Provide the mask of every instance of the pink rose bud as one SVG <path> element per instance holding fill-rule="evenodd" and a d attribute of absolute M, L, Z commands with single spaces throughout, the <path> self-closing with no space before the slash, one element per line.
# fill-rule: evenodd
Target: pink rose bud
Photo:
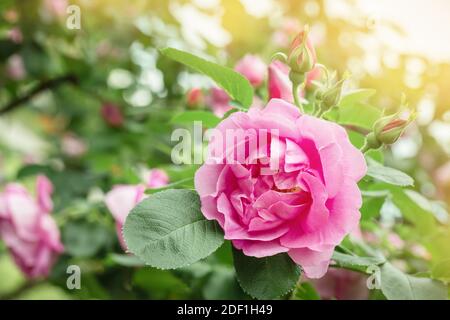
<path fill-rule="evenodd" d="M 401 136 L 408 125 L 415 119 L 415 113 L 410 114 L 406 120 L 399 117 L 399 113 L 389 116 L 380 118 L 379 120 L 374 123 L 373 132 L 376 138 L 380 143 L 387 144 L 392 144 L 396 142 Z"/>
<path fill-rule="evenodd" d="M 103 118 L 108 125 L 112 127 L 120 127 L 123 125 L 124 121 L 124 117 L 119 107 L 113 104 L 109 103 L 104 103 L 101 109 L 101 114 Z"/>
<path fill-rule="evenodd" d="M 263 82 L 265 78 L 267 70 L 266 64 L 258 56 L 254 55 L 246 54 L 236 65 L 234 70 L 245 76 L 254 87 L 259 87 Z"/>
<path fill-rule="evenodd" d="M 223 137 L 234 137 L 234 139 L 214 139 L 209 142 L 207 159 L 195 174 L 195 187 L 200 197 L 202 214 L 209 220 L 216 220 L 224 231 L 225 239 L 231 240 L 234 247 L 246 255 L 261 258 L 286 252 L 293 261 L 300 265 L 308 278 L 321 278 L 326 272 L 335 248 L 349 234 L 358 227 L 362 197 L 357 183 L 365 175 L 367 168 L 363 154 L 352 145 L 345 129 L 337 124 L 305 114 L 301 114 L 297 107 L 281 99 L 271 99 L 264 109 L 250 108 L 248 112 L 234 112 L 215 128 Z"/>
<path fill-rule="evenodd" d="M 123 249 L 126 251 L 127 247 L 123 237 L 122 229 L 125 222 L 126 218 L 132 209 L 140 202 L 145 198 L 145 191 L 146 187 L 143 185 L 118 185 L 113 187 L 113 189 L 106 194 L 105 199 L 105 203 L 108 209 L 113 216 L 116 222 L 116 228 L 119 241 Z"/>
<path fill-rule="evenodd" d="M 314 46 L 311 43 L 308 38 L 308 29 L 306 29 L 299 33 L 294 39 L 292 43 L 289 51 L 288 56 L 289 65 L 294 72 L 301 73 L 306 73 L 312 70 L 317 62 L 317 58 Z"/>
<path fill-rule="evenodd" d="M 294 100 L 292 90 L 292 83 L 289 78 L 289 67 L 281 62 L 279 61 L 273 61 L 269 66 L 268 79 L 268 83 L 269 99 L 277 98 L 282 99 L 293 104 Z"/>
<path fill-rule="evenodd" d="M 230 104 L 230 99 L 228 95 L 223 89 L 216 87 L 212 87 L 210 90 L 209 94 L 206 99 L 206 103 L 210 106 L 212 110 L 215 115 L 221 118 L 225 115 L 225 113 L 232 109 L 232 107 Z"/>
<path fill-rule="evenodd" d="M 23 186 L 19 184 L 9 184 L 0 195 L 0 235 L 18 266 L 24 273 L 27 277 L 32 278 L 44 277 L 48 276 L 53 265 L 58 255 L 63 252 L 64 248 L 60 240 L 60 235 L 58 227 L 50 214 L 53 207 L 51 196 L 53 189 L 51 182 L 44 176 L 37 177 L 37 198 L 33 198 Z"/>
<path fill-rule="evenodd" d="M 204 104 L 204 96 L 203 91 L 199 88 L 192 88 L 192 89 L 188 91 L 186 98 L 187 98 L 187 103 L 188 107 L 193 108 L 195 108 Z"/>

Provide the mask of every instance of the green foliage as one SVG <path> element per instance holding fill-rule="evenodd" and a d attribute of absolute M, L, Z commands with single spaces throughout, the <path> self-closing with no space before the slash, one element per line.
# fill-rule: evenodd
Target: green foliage
<path fill-rule="evenodd" d="M 239 102 L 243 107 L 247 108 L 251 105 L 253 98 L 253 89 L 247 79 L 240 74 L 228 68 L 201 58 L 186 52 L 181 51 L 173 48 L 165 48 L 160 50 L 162 54 L 176 61 L 184 64 L 195 70 L 208 76 L 212 79 L 229 94 L 231 98 Z"/>
<path fill-rule="evenodd" d="M 192 125 L 196 121 L 200 121 L 204 127 L 209 128 L 214 128 L 221 120 L 211 112 L 201 111 L 185 111 L 176 115 L 171 119 L 171 123 L 176 124 L 188 125 Z"/>
<path fill-rule="evenodd" d="M 167 190 L 152 195 L 134 208 L 127 218 L 124 228 L 124 237 L 130 251 L 149 265 L 155 267 L 163 269 L 172 269 L 181 267 L 191 264 L 208 256 L 218 248 L 224 242 L 223 232 L 217 222 L 206 220 L 200 210 L 200 201 L 196 192 L 188 190 Z"/>
<path fill-rule="evenodd" d="M 292 290 L 299 278 L 301 272 L 299 268 L 287 254 L 278 254 L 274 256 L 259 258 L 251 257 L 244 255 L 242 251 L 234 249 L 233 251 L 234 263 L 239 283 L 245 292 L 257 299 L 273 299 L 278 298 L 286 294 Z"/>
<path fill-rule="evenodd" d="M 313 286 L 309 283 L 307 282 L 303 282 L 298 284 L 297 284 L 291 298 L 293 300 L 320 300 L 320 296 Z"/>
<path fill-rule="evenodd" d="M 101 249 L 109 244 L 110 237 L 109 234 L 109 230 L 97 223 L 91 223 L 83 221 L 70 221 L 64 227 L 62 233 L 62 238 L 65 244 L 65 248 L 66 252 L 76 257 L 91 257 L 99 253 Z"/>
<path fill-rule="evenodd" d="M 414 186 L 414 181 L 411 177 L 404 173 L 398 170 L 388 167 L 386 167 L 374 161 L 369 161 L 368 165 L 367 176 L 371 177 L 377 180 L 398 186 Z"/>
<path fill-rule="evenodd" d="M 403 272 L 396 268 L 391 263 L 385 263 L 381 269 L 381 289 L 384 295 L 390 300 L 447 300 L 447 287 L 442 283 L 431 279 L 414 277 L 403 273 Z"/>
<path fill-rule="evenodd" d="M 333 253 L 332 259 L 336 262 L 337 266 L 345 268 L 346 266 L 351 268 L 356 267 L 366 267 L 366 268 L 370 266 L 383 264 L 386 261 L 384 257 L 363 257 L 355 255 L 344 254 L 337 251 Z"/>
<path fill-rule="evenodd" d="M 371 97 L 375 95 L 376 91 L 375 89 L 357 89 L 346 93 L 341 99 L 339 103 L 339 107 L 343 107 L 352 106 L 358 103 L 359 103 L 363 102 L 367 100 Z"/>

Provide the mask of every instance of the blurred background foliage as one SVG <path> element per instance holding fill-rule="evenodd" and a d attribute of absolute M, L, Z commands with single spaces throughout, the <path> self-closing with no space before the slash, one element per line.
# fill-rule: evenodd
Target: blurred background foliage
<path fill-rule="evenodd" d="M 159 55 L 158 48 L 173 46 L 213 59 L 231 67 L 247 53 L 259 54 L 268 64 L 274 52 L 287 50 L 291 38 L 307 23 L 311 26 L 311 37 L 316 46 L 320 62 L 342 75 L 347 69 L 352 75 L 347 88 L 374 88 L 378 92 L 369 100 L 371 105 L 391 113 L 399 108 L 402 92 L 418 111 L 418 120 L 398 142 L 384 152 L 385 164 L 401 169 L 415 178 L 415 193 L 408 194 L 395 189 L 391 211 L 383 198 L 366 200 L 363 210 L 362 228 L 382 235 L 381 245 L 406 271 L 414 273 L 440 271 L 438 278 L 450 280 L 450 235 L 445 207 L 450 203 L 450 63 L 450 57 L 437 59 L 427 51 L 399 50 L 383 40 L 412 37 L 394 20 L 371 14 L 357 1 L 291 0 L 217 0 L 91 1 L 39 0 L 22 1 L 2 0 L 0 6 L 0 185 L 16 180 L 29 185 L 37 173 L 45 173 L 54 183 L 55 218 L 61 230 L 66 252 L 59 260 L 48 280 L 26 282 L 0 244 L 0 297 L 73 299 L 146 298 L 247 298 L 236 283 L 228 243 L 214 255 L 205 261 L 175 272 L 140 267 L 139 262 L 123 254 L 117 240 L 113 220 L 103 203 L 103 195 L 116 183 L 139 183 L 143 168 L 164 168 L 173 182 L 193 175 L 196 166 L 174 166 L 170 160 L 172 124 L 168 123 L 173 115 L 186 108 L 186 92 L 193 87 L 210 88 L 210 81 Z M 390 227 L 412 246 L 411 250 L 399 250 L 389 242 L 388 234 L 372 222 L 383 220 L 400 222 Z M 82 290 L 66 290 L 66 266 L 77 263 L 83 269 Z M 70 3 L 81 7 L 81 30 L 68 30 L 66 8 Z M 105 115 L 105 105 L 113 105 L 120 111 L 115 121 Z M 416 197 L 416 206 L 400 200 L 405 196 Z M 436 26 L 435 32 L 444 42 L 446 30 Z M 394 216 L 398 207 L 404 216 Z M 403 10 L 400 5 L 392 10 Z"/>

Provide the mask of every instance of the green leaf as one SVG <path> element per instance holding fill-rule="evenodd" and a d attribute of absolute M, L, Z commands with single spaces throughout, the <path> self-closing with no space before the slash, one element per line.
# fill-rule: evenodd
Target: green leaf
<path fill-rule="evenodd" d="M 187 66 L 195 70 L 196 71 L 206 75 L 213 79 L 218 85 L 226 91 L 231 98 L 239 102 L 243 107 L 247 108 L 251 105 L 253 98 L 253 89 L 249 82 L 245 77 L 229 68 L 217 64 L 196 56 L 192 54 L 172 48 L 165 48 L 160 50 L 163 55 Z"/>
<path fill-rule="evenodd" d="M 373 125 L 381 116 L 381 112 L 378 108 L 368 105 L 358 104 L 353 105 L 343 106 L 339 107 L 338 121 L 340 124 L 353 125 L 367 129 L 372 129 Z"/>
<path fill-rule="evenodd" d="M 109 257 L 110 261 L 118 265 L 128 267 L 139 267 L 144 266 L 144 263 L 137 257 L 133 255 L 119 254 L 112 253 Z"/>
<path fill-rule="evenodd" d="M 450 259 L 439 262 L 432 269 L 431 273 L 433 278 L 438 279 L 444 281 L 448 283 L 450 282 Z"/>
<path fill-rule="evenodd" d="M 426 278 L 420 278 L 411 276 L 404 273 L 389 263 L 385 263 L 381 269 L 381 290 L 388 300 L 447 300 L 447 287 L 442 283 L 438 281 Z"/>
<path fill-rule="evenodd" d="M 139 288 L 147 292 L 147 293 L 151 299 L 185 299 L 189 297 L 189 289 L 183 281 L 174 275 L 171 271 L 152 268 L 143 268 L 138 270 L 134 273 L 132 281 L 135 287 Z"/>
<path fill-rule="evenodd" d="M 200 121 L 204 127 L 209 128 L 214 128 L 220 123 L 221 119 L 214 115 L 213 113 L 205 111 L 186 111 L 176 115 L 171 119 L 171 123 L 175 124 L 190 125 L 195 121 Z"/>
<path fill-rule="evenodd" d="M 238 282 L 244 291 L 253 297 L 259 299 L 274 299 L 286 294 L 293 289 L 301 274 L 300 269 L 292 260 L 288 255 L 283 253 L 268 257 L 260 258 L 251 257 L 244 255 L 242 251 L 234 249 L 233 251 L 234 263 L 237 275 Z"/>
<path fill-rule="evenodd" d="M 208 256 L 218 248 L 224 241 L 223 232 L 216 221 L 206 220 L 200 210 L 200 199 L 195 191 L 187 190 L 166 190 L 150 196 L 135 207 L 128 216 L 124 228 L 124 235 L 127 246 L 131 252 L 141 259 L 147 264 L 162 269 L 172 269 L 182 267 L 193 263 Z"/>
<path fill-rule="evenodd" d="M 319 293 L 316 290 L 311 284 L 307 282 L 303 282 L 303 283 L 297 285 L 293 294 L 292 297 L 293 300 L 321 300 Z"/>
<path fill-rule="evenodd" d="M 385 182 L 392 185 L 401 186 L 414 186 L 414 180 L 408 175 L 398 170 L 388 167 L 386 167 L 374 161 L 368 161 L 368 166 L 367 175 L 377 180 Z"/>
<path fill-rule="evenodd" d="M 365 257 L 355 256 L 338 252 L 334 252 L 332 258 L 338 265 L 343 267 L 348 266 L 366 266 L 366 267 L 374 265 L 378 265 L 382 264 L 386 261 L 385 258 L 381 257 Z"/>
<path fill-rule="evenodd" d="M 356 103 L 365 101 L 371 97 L 376 93 L 376 89 L 356 89 L 358 90 L 351 91 L 345 94 L 341 99 L 339 106 L 342 107 L 353 105 Z"/>
<path fill-rule="evenodd" d="M 238 283 L 236 279 L 236 275 L 234 269 L 230 267 L 219 266 L 215 266 L 212 271 L 205 283 L 202 292 L 205 299 L 210 300 L 226 300 L 241 299 L 246 298 Z"/>

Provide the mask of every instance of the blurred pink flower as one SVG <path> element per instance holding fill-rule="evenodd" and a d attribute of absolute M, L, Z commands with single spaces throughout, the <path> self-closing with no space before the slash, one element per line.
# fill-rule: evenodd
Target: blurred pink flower
<path fill-rule="evenodd" d="M 227 93 L 222 89 L 218 87 L 212 87 L 209 92 L 209 94 L 206 99 L 206 101 L 207 105 L 211 107 L 212 110 L 215 115 L 221 118 L 225 115 L 225 113 L 232 109 L 232 107 L 230 104 L 230 99 Z"/>
<path fill-rule="evenodd" d="M 404 248 L 405 244 L 405 242 L 395 233 L 391 232 L 390 234 L 389 232 L 387 239 L 389 243 L 393 248 L 397 250 L 401 250 Z"/>
<path fill-rule="evenodd" d="M 114 127 L 120 127 L 123 125 L 124 121 L 124 117 L 121 110 L 118 106 L 111 103 L 104 103 L 101 108 L 101 114 L 104 120 L 109 126 Z"/>
<path fill-rule="evenodd" d="M 60 17 L 66 14 L 66 9 L 69 5 L 67 0 L 46 0 L 44 1 L 45 9 L 47 10 L 52 14 L 56 16 Z"/>
<path fill-rule="evenodd" d="M 87 150 L 87 146 L 85 142 L 75 135 L 70 133 L 68 133 L 63 136 L 61 144 L 62 152 L 66 155 L 70 157 L 75 157 L 73 158 L 79 157 L 85 154 Z"/>
<path fill-rule="evenodd" d="M 123 238 L 122 229 L 125 222 L 126 218 L 131 210 L 141 201 L 145 198 L 145 185 L 115 185 L 113 189 L 106 194 L 105 201 L 107 207 L 113 216 L 116 222 L 116 228 L 119 241 L 123 249 L 126 251 L 127 247 L 125 242 Z"/>
<path fill-rule="evenodd" d="M 186 96 L 188 108 L 189 107 L 193 108 L 201 105 L 204 103 L 204 97 L 203 92 L 201 88 L 191 88 L 193 89 L 189 90 Z"/>
<path fill-rule="evenodd" d="M 195 173 L 195 186 L 201 200 L 201 211 L 207 219 L 218 221 L 225 234 L 225 239 L 232 240 L 234 247 L 243 251 L 246 256 L 264 257 L 286 252 L 297 264 L 301 265 L 306 275 L 311 278 L 319 278 L 325 274 L 335 247 L 358 226 L 360 217 L 361 195 L 357 183 L 366 173 L 366 163 L 363 154 L 352 145 L 344 128 L 331 122 L 300 113 L 297 107 L 279 99 L 271 99 L 264 109 L 251 108 L 247 113 L 235 112 L 217 126 L 216 130 L 224 136 L 244 130 L 244 134 L 234 134 L 249 140 L 232 139 L 224 141 L 211 140 L 208 147 L 209 153 L 204 165 Z M 262 133 L 266 139 L 264 146 L 258 145 L 264 142 L 257 140 Z M 235 156 L 232 160 L 230 154 Z"/>
<path fill-rule="evenodd" d="M 120 244 L 125 251 L 127 251 L 127 247 L 123 237 L 122 231 L 126 218 L 133 208 L 144 199 L 146 198 L 145 191 L 148 188 L 159 188 L 167 185 L 169 179 L 165 171 L 158 169 L 154 169 L 149 171 L 146 185 L 142 184 L 136 185 L 115 185 L 112 190 L 107 193 L 105 197 L 105 204 L 113 216 L 116 222 L 116 229 Z"/>
<path fill-rule="evenodd" d="M 245 76 L 254 87 L 259 87 L 263 82 L 266 76 L 267 68 L 266 64 L 262 60 L 261 58 L 256 55 L 246 54 L 236 65 L 234 70 Z"/>
<path fill-rule="evenodd" d="M 148 172 L 147 185 L 148 188 L 159 188 L 163 187 L 167 185 L 169 181 L 169 178 L 167 174 L 164 170 L 158 169 L 153 169 Z"/>
<path fill-rule="evenodd" d="M 314 280 L 312 282 L 322 299 L 331 300 L 331 299 L 344 300 L 367 300 L 369 296 L 369 290 L 367 287 L 367 276 L 359 273 L 343 269 L 334 269 L 330 268 L 323 278 Z"/>
<path fill-rule="evenodd" d="M 23 60 L 21 56 L 17 54 L 14 54 L 8 59 L 7 64 L 7 74 L 10 79 L 18 81 L 24 79 L 26 76 L 26 72 Z"/>
<path fill-rule="evenodd" d="M 18 27 L 17 27 L 10 29 L 8 32 L 8 38 L 15 43 L 18 44 L 22 43 L 23 39 L 23 35 L 21 31 Z"/>
<path fill-rule="evenodd" d="M 53 208 L 51 196 L 53 189 L 51 182 L 44 176 L 38 176 L 36 186 L 36 198 L 33 198 L 23 186 L 19 184 L 9 184 L 0 195 L 0 235 L 13 256 L 14 260 L 21 270 L 30 278 L 47 277 L 58 255 L 63 252 L 64 248 L 60 240 L 60 235 L 58 227 L 50 214 Z"/>
<path fill-rule="evenodd" d="M 285 47 L 289 45 L 290 40 L 298 31 L 301 27 L 299 20 L 292 18 L 286 18 L 282 20 L 282 24 L 281 25 L 275 33 L 273 34 L 272 39 L 275 44 L 276 45 L 280 47 Z"/>

